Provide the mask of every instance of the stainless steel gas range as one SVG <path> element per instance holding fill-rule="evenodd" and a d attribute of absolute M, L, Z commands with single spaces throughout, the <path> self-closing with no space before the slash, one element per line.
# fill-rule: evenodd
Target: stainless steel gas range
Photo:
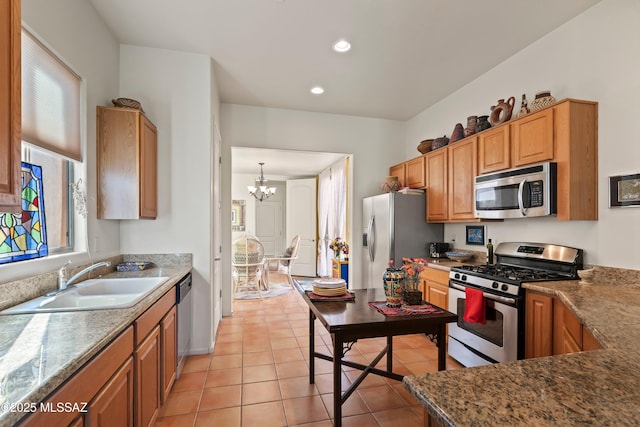
<path fill-rule="evenodd" d="M 551 244 L 533 243 L 506 242 L 498 245 L 495 251 L 497 263 L 492 265 L 466 265 L 451 268 L 450 274 L 448 307 L 450 311 L 458 315 L 458 321 L 449 325 L 449 335 L 448 354 L 466 367 L 516 360 L 524 357 L 524 289 L 521 283 L 532 282 L 578 279 L 577 271 L 582 268 L 583 258 L 583 251 L 579 249 Z M 485 323 L 468 322 L 464 320 L 467 295 L 467 288 L 481 290 L 485 306 Z"/>

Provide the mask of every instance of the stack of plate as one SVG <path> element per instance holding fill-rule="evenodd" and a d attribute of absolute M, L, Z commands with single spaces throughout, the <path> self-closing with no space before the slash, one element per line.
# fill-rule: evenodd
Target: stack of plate
<path fill-rule="evenodd" d="M 344 279 L 338 278 L 318 278 L 313 281 L 313 292 L 318 295 L 325 296 L 341 296 L 347 292 L 346 283 Z"/>

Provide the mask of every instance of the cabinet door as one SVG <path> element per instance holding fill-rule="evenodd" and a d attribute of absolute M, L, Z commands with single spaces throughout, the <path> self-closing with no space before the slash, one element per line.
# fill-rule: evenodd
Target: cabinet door
<path fill-rule="evenodd" d="M 448 220 L 465 220 L 474 219 L 474 179 L 477 174 L 477 138 L 468 138 L 464 141 L 448 146 L 448 179 L 449 183 L 448 190 Z"/>
<path fill-rule="evenodd" d="M 427 221 L 436 222 L 446 221 L 448 217 L 447 176 L 447 154 L 448 150 L 445 148 L 440 148 L 425 155 L 426 165 L 426 185 L 427 189 L 426 206 L 426 215 Z"/>
<path fill-rule="evenodd" d="M 88 427 L 133 426 L 133 359 L 131 356 L 120 369 L 102 389 L 89 405 L 86 424 Z"/>
<path fill-rule="evenodd" d="M 553 354 L 556 355 L 568 353 L 578 352 L 582 350 L 582 325 L 578 318 L 560 301 L 556 299 L 554 302 L 554 332 Z"/>
<path fill-rule="evenodd" d="M 21 9 L 19 0 L 5 0 L 0 3 L 0 160 L 0 212 L 21 212 L 21 155 L 20 151 L 21 143 L 20 137 L 21 131 Z"/>
<path fill-rule="evenodd" d="M 527 290 L 525 308 L 525 358 L 531 358 L 549 356 L 553 354 L 553 297 L 548 295 L 537 293 Z"/>
<path fill-rule="evenodd" d="M 520 166 L 533 163 L 551 160 L 554 158 L 554 108 L 549 108 L 520 119 L 511 124 L 511 128 L 513 133 L 513 160 L 514 166 Z"/>
<path fill-rule="evenodd" d="M 154 424 L 158 414 L 160 405 L 160 372 L 161 368 L 160 343 L 160 329 L 157 325 L 146 339 L 137 347 L 134 353 L 135 363 L 135 397 L 134 401 L 136 426 L 141 427 L 151 426 Z"/>
<path fill-rule="evenodd" d="M 494 129 L 486 130 L 478 135 L 478 174 L 483 174 L 509 168 L 511 152 L 510 147 L 510 126 L 501 126 Z"/>
<path fill-rule="evenodd" d="M 157 132 L 155 127 L 144 115 L 140 115 L 141 120 L 140 163 L 140 217 L 156 219 L 157 214 Z"/>
<path fill-rule="evenodd" d="M 423 188 L 425 185 L 425 159 L 423 156 L 407 161 L 406 163 L 405 176 L 406 174 L 405 184 L 411 188 Z"/>
<path fill-rule="evenodd" d="M 582 346 L 583 351 L 588 351 L 602 349 L 602 345 L 601 345 L 583 324 L 582 331 L 582 335 L 583 339 Z"/>
<path fill-rule="evenodd" d="M 176 377 L 177 359 L 177 313 L 176 306 L 173 307 L 162 320 L 160 324 L 161 332 L 162 373 L 161 378 L 162 391 L 161 394 L 161 405 L 166 402 Z"/>
<path fill-rule="evenodd" d="M 405 162 L 397 165 L 390 167 L 389 174 L 389 176 L 396 176 L 402 187 L 406 186 L 406 179 L 405 174 L 406 166 Z"/>

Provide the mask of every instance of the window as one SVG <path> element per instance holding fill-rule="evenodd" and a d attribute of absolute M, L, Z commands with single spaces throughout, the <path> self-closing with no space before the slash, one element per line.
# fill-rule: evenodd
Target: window
<path fill-rule="evenodd" d="M 32 35 L 23 28 L 22 38 L 22 161 L 40 167 L 34 170 L 41 171 L 41 187 L 44 200 L 45 223 L 41 227 L 49 255 L 73 250 L 73 219 L 72 190 L 74 161 L 82 162 L 81 143 L 81 78 Z M 20 237 L 17 233 L 0 233 L 0 264 L 29 258 L 19 256 L 21 252 L 32 250 L 24 237 Z M 22 215 L 0 213 L 0 223 L 8 224 L 24 233 L 25 228 L 36 234 L 37 228 L 21 227 L 21 221 L 28 221 L 25 210 Z M 23 209 L 25 209 L 25 194 L 23 189 Z M 37 256 L 47 256 L 45 252 Z"/>

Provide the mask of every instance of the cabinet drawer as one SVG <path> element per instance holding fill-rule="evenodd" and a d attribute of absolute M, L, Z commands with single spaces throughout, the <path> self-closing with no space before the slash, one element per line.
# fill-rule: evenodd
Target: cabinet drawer
<path fill-rule="evenodd" d="M 426 267 L 420 275 L 425 279 L 442 285 L 448 287 L 449 279 L 449 271 Z"/>
<path fill-rule="evenodd" d="M 144 313 L 134 322 L 135 332 L 135 345 L 138 346 L 151 331 L 159 324 L 161 320 L 176 302 L 176 292 L 173 286 L 169 291 Z"/>

